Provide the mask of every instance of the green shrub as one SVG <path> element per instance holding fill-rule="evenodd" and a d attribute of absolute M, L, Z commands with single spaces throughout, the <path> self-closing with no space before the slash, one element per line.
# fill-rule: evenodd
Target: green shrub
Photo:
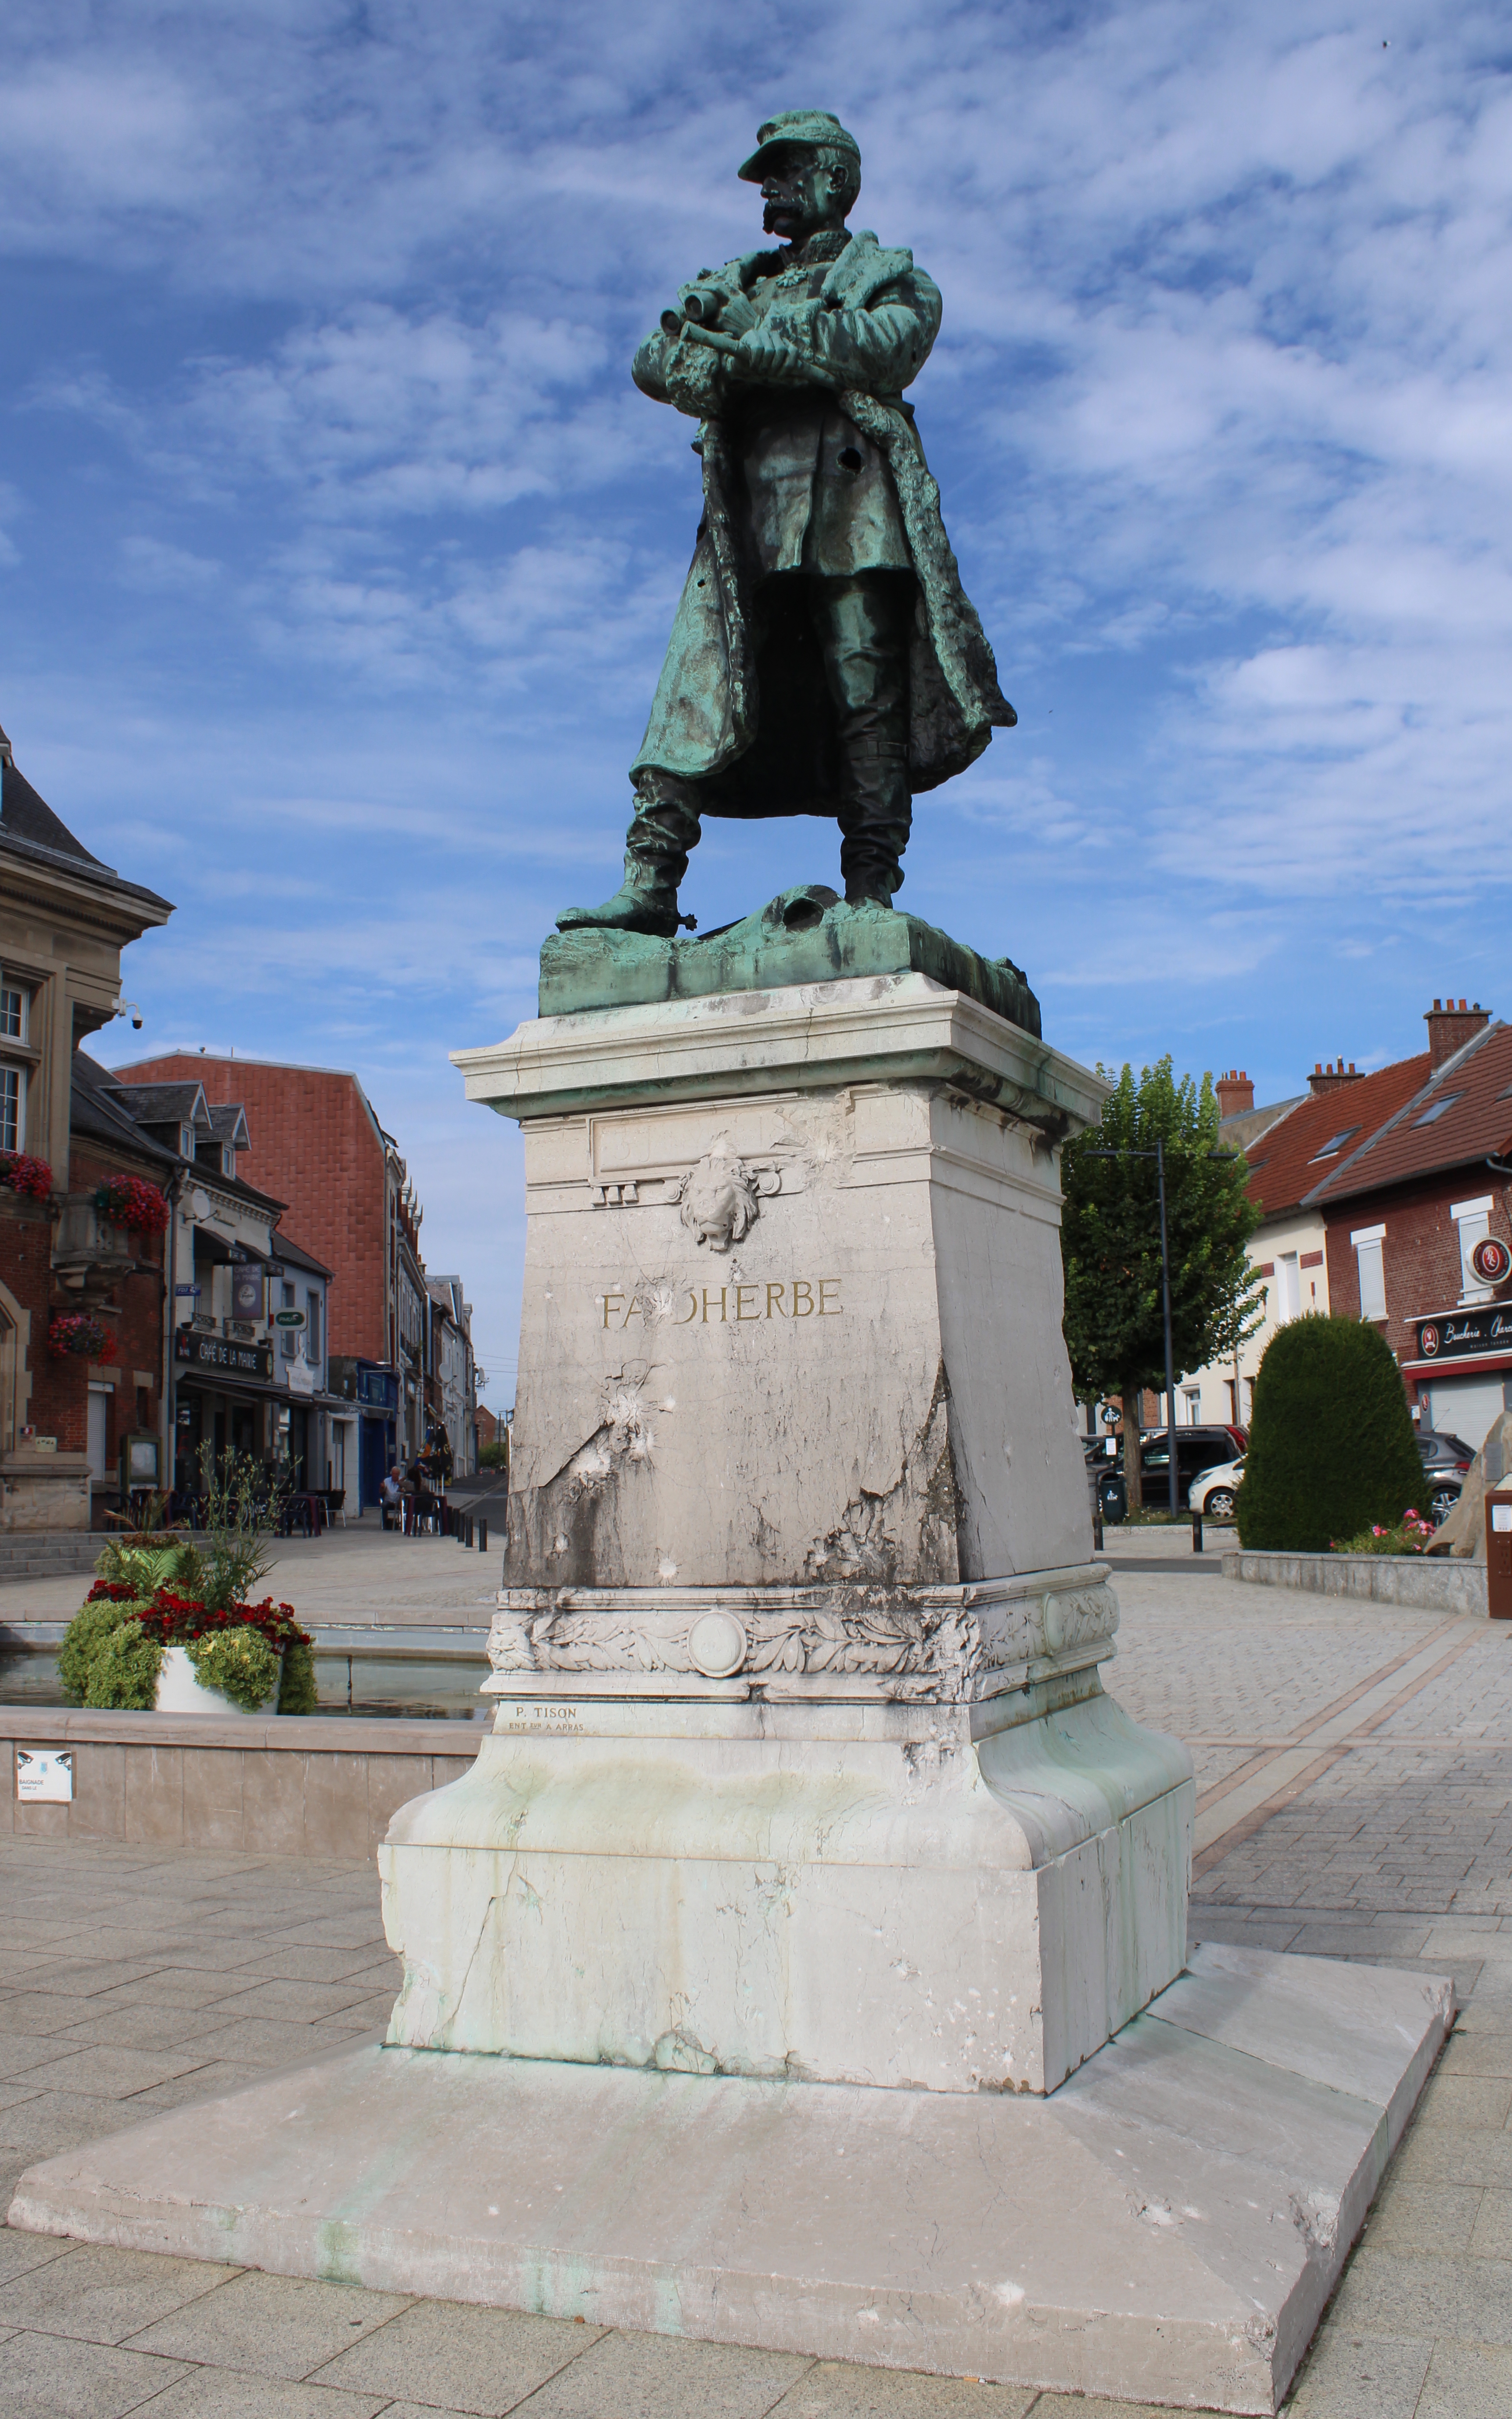
<path fill-rule="evenodd" d="M 239 1626 L 206 1634 L 189 1643 L 187 1651 L 201 1686 L 217 1690 L 248 1712 L 258 1712 L 271 1696 L 279 1680 L 279 1656 L 255 1628 Z"/>
<path fill-rule="evenodd" d="M 478 1460 L 480 1469 L 489 1470 L 507 1468 L 509 1463 L 510 1446 L 508 1438 L 502 1438 L 483 1445 L 479 1449 Z"/>
<path fill-rule="evenodd" d="M 1424 1491 L 1424 1477 L 1401 1376 L 1383 1336 L 1368 1322 L 1309 1315 L 1288 1323 L 1271 1339 L 1257 1377 L 1245 1474 L 1236 1507 L 1241 1546 L 1259 1550 L 1327 1551 L 1335 1540 L 1372 1529 L 1396 1527 Z"/>
<path fill-rule="evenodd" d="M 309 1643 L 291 1643 L 283 1649 L 283 1674 L 277 1710 L 280 1715 L 304 1716 L 316 1713 L 318 1703 L 313 1652 Z"/>
<path fill-rule="evenodd" d="M 86 1708 L 98 1710 L 153 1710 L 163 1649 L 145 1633 L 136 1620 L 130 1619 L 115 1626 L 99 1641 L 89 1660 L 84 1703 Z"/>
<path fill-rule="evenodd" d="M 93 1661 L 113 1634 L 127 1625 L 136 1626 L 136 1615 L 145 1608 L 138 1600 L 89 1600 L 70 1621 L 59 1655 L 59 1675 L 65 1701 L 77 1706 L 92 1702 L 87 1695 Z"/>

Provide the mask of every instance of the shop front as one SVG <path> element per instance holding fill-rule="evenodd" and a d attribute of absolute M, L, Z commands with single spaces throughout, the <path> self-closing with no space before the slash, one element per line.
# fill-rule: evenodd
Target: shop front
<path fill-rule="evenodd" d="M 1419 1410 L 1422 1425 L 1439 1433 L 1456 1436 L 1477 1452 L 1493 1424 L 1512 1403 L 1512 1302 L 1492 1302 L 1431 1315 L 1413 1320 L 1414 1352 L 1403 1364 L 1403 1376 Z"/>
<path fill-rule="evenodd" d="M 331 1422 L 344 1407 L 277 1370 L 271 1346 L 236 1341 L 180 1327 L 176 1335 L 176 1408 L 175 1488 L 187 1495 L 201 1491 L 207 1454 L 219 1469 L 229 1456 L 245 1456 L 289 1472 L 295 1492 L 321 1492 L 343 1483 L 331 1470 Z"/>

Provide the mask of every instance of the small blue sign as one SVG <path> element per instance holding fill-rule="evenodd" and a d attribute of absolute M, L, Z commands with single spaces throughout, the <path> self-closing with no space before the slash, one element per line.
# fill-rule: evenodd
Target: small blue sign
<path fill-rule="evenodd" d="M 176 1297 L 192 1298 L 196 1299 L 200 1297 L 202 1289 L 197 1286 L 191 1284 L 176 1284 L 174 1290 Z"/>

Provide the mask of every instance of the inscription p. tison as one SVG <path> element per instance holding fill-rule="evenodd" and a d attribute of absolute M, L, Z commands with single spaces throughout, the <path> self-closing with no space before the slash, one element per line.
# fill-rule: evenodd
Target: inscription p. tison
<path fill-rule="evenodd" d="M 611 1289 L 594 1297 L 605 1330 L 622 1330 L 635 1317 L 646 1323 L 676 1326 L 756 1323 L 844 1315 L 840 1277 L 725 1284 L 722 1287 L 642 1285 L 633 1289 Z"/>

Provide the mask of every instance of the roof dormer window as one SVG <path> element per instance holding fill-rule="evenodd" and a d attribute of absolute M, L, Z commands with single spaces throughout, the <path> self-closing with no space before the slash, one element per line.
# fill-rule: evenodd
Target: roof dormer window
<path fill-rule="evenodd" d="M 196 1155 L 196 1139 L 194 1126 L 190 1122 L 182 1122 L 179 1127 L 179 1154 L 183 1159 L 192 1162 Z"/>
<path fill-rule="evenodd" d="M 1312 1164 L 1336 1154 L 1349 1140 L 1362 1130 L 1359 1125 L 1353 1125 L 1341 1130 L 1329 1139 L 1314 1156 Z"/>
<path fill-rule="evenodd" d="M 223 1177 L 234 1179 L 237 1172 L 237 1153 L 235 1146 L 229 1143 L 222 1143 L 221 1147 L 221 1171 Z"/>

